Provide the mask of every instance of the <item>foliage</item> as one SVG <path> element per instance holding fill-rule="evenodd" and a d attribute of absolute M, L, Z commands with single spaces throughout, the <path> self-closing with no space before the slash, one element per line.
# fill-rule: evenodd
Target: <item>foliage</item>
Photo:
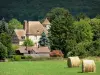
<path fill-rule="evenodd" d="M 63 52 L 62 54 L 61 50 L 53 50 L 50 54 L 51 57 L 63 57 Z"/>
<path fill-rule="evenodd" d="M 23 26 L 19 20 L 18 22 L 18 20 L 14 18 L 10 20 L 8 24 L 9 30 L 10 28 L 10 33 L 13 34 L 14 33 L 14 29 L 22 29 L 23 27 Z"/>
<path fill-rule="evenodd" d="M 85 20 L 81 19 L 80 21 L 75 21 L 74 23 L 74 27 L 73 25 L 74 29 L 74 42 L 75 40 L 74 44 L 73 49 L 72 49 L 68 52 L 67 56 L 84 56 L 82 57 L 88 56 L 89 49 L 88 51 L 87 47 L 88 48 L 92 41 L 93 36 L 92 29 L 92 28 L 88 21 L 84 19 Z"/>
<path fill-rule="evenodd" d="M 83 19 L 87 18 L 87 15 L 84 13 L 79 13 L 76 17 L 77 20 Z"/>
<path fill-rule="evenodd" d="M 11 39 L 11 38 L 9 34 L 5 33 L 1 33 L 0 36 L 0 41 L 3 45 L 7 47 L 8 56 L 12 54 L 12 47 L 11 44 L 12 46 Z"/>
<path fill-rule="evenodd" d="M 14 55 L 13 58 L 15 61 L 20 61 L 21 60 L 21 56 L 19 55 Z"/>
<path fill-rule="evenodd" d="M 59 13 L 52 22 L 49 32 L 49 36 L 50 46 L 52 50 L 61 50 L 64 54 L 65 58 L 68 52 L 69 52 L 70 48 L 67 48 L 69 47 L 67 46 L 72 47 L 68 45 L 70 45 L 68 41 L 73 40 L 74 39 L 73 30 L 73 19 L 71 15 L 71 13 L 70 15 L 68 11 L 67 13 L 67 10 L 61 8 L 62 11 L 64 11 L 64 13 L 58 11 L 60 11 L 59 8 L 57 12 L 59 12 Z M 57 10 L 56 8 L 55 10 Z"/>
<path fill-rule="evenodd" d="M 25 46 L 34 46 L 34 44 L 32 40 L 28 38 L 26 38 L 23 44 Z"/>
<path fill-rule="evenodd" d="M 98 39 L 100 39 L 100 19 L 93 18 L 95 19 L 91 19 L 90 24 L 92 27 L 93 35 L 93 39 L 94 41 Z"/>
<path fill-rule="evenodd" d="M 4 33 L 4 32 L 8 33 L 9 31 L 8 26 L 8 22 L 7 24 L 4 18 L 1 20 L 0 21 L 0 33 Z"/>
<path fill-rule="evenodd" d="M 42 19 L 45 15 L 51 8 L 58 7 L 64 7 L 66 9 L 70 10 L 70 12 L 74 15 L 79 14 L 77 13 L 83 12 L 90 16 L 90 17 L 94 17 L 96 14 L 100 14 L 100 10 L 99 9 L 100 5 L 100 1 L 98 0 L 70 0 L 72 1 L 68 0 L 61 0 L 63 1 L 59 0 L 58 1 L 54 0 L 11 0 L 9 1 L 5 0 L 1 0 L 0 4 L 0 8 L 1 12 L 0 13 L 0 18 L 4 17 L 7 19 L 5 20 L 10 20 L 12 18 L 16 18 L 21 21 L 26 20 L 38 20 Z"/>
<path fill-rule="evenodd" d="M 93 36 L 92 29 L 92 28 L 88 21 L 82 20 L 74 22 L 74 31 L 76 38 L 77 43 L 88 40 L 88 41 L 92 41 Z"/>
<path fill-rule="evenodd" d="M 100 19 L 100 14 L 97 14 L 95 18 Z"/>
<path fill-rule="evenodd" d="M 48 38 L 47 38 L 45 33 L 43 32 L 40 39 L 39 44 L 41 46 L 47 46 L 48 44 Z"/>
<path fill-rule="evenodd" d="M 100 39 L 93 41 L 92 42 L 88 47 L 89 51 L 89 56 L 100 56 Z"/>
<path fill-rule="evenodd" d="M 12 48 L 14 51 L 19 48 L 19 46 L 15 44 L 12 44 Z"/>
<path fill-rule="evenodd" d="M 34 57 L 30 56 L 25 56 L 25 59 L 32 59 Z"/>
<path fill-rule="evenodd" d="M 64 16 L 65 15 L 69 15 L 69 11 L 64 9 L 65 8 L 61 8 L 58 7 L 51 9 L 47 14 L 46 16 L 49 20 L 51 22 L 60 15 Z"/>
<path fill-rule="evenodd" d="M 0 59 L 3 59 L 7 57 L 7 49 L 0 41 Z"/>
<path fill-rule="evenodd" d="M 12 44 L 12 54 L 15 54 L 16 49 L 20 48 L 19 47 L 18 45 Z"/>

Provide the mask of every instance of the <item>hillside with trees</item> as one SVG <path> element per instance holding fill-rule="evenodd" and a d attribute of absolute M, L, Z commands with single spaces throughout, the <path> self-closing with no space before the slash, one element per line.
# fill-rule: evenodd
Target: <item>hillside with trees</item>
<path fill-rule="evenodd" d="M 100 14 L 100 8 L 99 10 L 100 4 L 100 0 L 0 0 L 0 19 L 2 19 L 2 17 L 6 17 L 5 18 L 7 21 L 13 18 L 16 18 L 21 21 L 26 20 L 40 20 L 45 17 L 46 13 L 50 11 L 52 8 L 57 7 L 62 7 L 69 10 L 72 14 L 72 15 L 76 15 L 82 12 L 87 14 L 87 15 L 91 17 L 94 17 L 98 14 Z"/>

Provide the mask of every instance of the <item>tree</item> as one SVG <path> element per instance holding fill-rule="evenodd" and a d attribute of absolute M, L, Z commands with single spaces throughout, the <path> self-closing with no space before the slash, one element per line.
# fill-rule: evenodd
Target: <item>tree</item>
<path fill-rule="evenodd" d="M 8 26 L 10 30 L 11 36 L 14 32 L 14 29 L 22 29 L 23 27 L 23 26 L 20 21 L 19 22 L 18 20 L 14 18 L 10 20 L 8 24 L 10 25 Z"/>
<path fill-rule="evenodd" d="M 0 36 L 0 42 L 6 47 L 7 47 L 8 56 L 12 54 L 11 51 L 12 53 L 12 44 L 10 35 L 6 33 L 1 33 Z"/>
<path fill-rule="evenodd" d="M 95 18 L 100 19 L 100 14 L 97 14 Z"/>
<path fill-rule="evenodd" d="M 28 38 L 26 38 L 23 44 L 25 46 L 34 46 L 34 44 L 32 40 Z"/>
<path fill-rule="evenodd" d="M 75 21 L 74 23 L 74 27 L 73 25 L 74 29 L 74 33 L 76 42 L 76 44 L 73 50 L 69 51 L 71 52 L 70 55 L 84 56 L 87 56 L 89 51 L 89 49 L 88 48 L 92 41 L 93 37 L 92 28 L 88 21 L 84 20 L 79 20 L 81 21 Z"/>
<path fill-rule="evenodd" d="M 96 39 L 100 39 L 100 19 L 93 18 L 95 19 L 91 19 L 90 24 L 92 26 L 93 36 L 93 41 L 98 40 Z"/>
<path fill-rule="evenodd" d="M 0 59 L 2 60 L 7 57 L 7 49 L 0 41 Z"/>
<path fill-rule="evenodd" d="M 0 21 L 0 33 L 4 33 L 4 32 L 8 33 L 9 31 L 8 26 L 8 22 L 7 24 L 4 18 Z"/>
<path fill-rule="evenodd" d="M 52 23 L 49 31 L 49 38 L 50 46 L 52 50 L 62 50 L 63 54 L 64 52 L 64 57 L 66 57 L 68 52 L 71 50 L 69 49 L 72 49 L 74 45 L 73 42 L 74 42 L 73 39 L 74 41 L 73 28 L 73 19 L 71 15 L 72 14 L 68 14 L 70 13 L 66 10 L 61 8 L 61 10 L 65 12 L 64 13 L 59 10 L 60 8 L 55 8 L 55 10 L 56 10 L 54 13 L 57 13 L 55 12 L 57 11 L 58 14 L 56 15 L 55 16 L 53 20 L 52 19 Z M 54 9 L 52 10 L 54 11 Z"/>
<path fill-rule="evenodd" d="M 75 21 L 74 24 L 74 34 L 76 35 L 76 39 L 77 43 L 84 41 L 88 41 L 86 40 L 91 41 L 92 41 L 93 37 L 92 28 L 88 21 L 84 20 L 79 20 L 81 21 Z"/>
<path fill-rule="evenodd" d="M 48 44 L 48 38 L 47 38 L 45 33 L 43 32 L 40 39 L 39 44 L 41 46 L 47 46 Z"/>
<path fill-rule="evenodd" d="M 79 13 L 76 17 L 77 20 L 88 18 L 86 14 L 84 13 Z"/>
<path fill-rule="evenodd" d="M 92 27 L 93 37 L 92 43 L 90 44 L 89 48 L 88 48 L 91 55 L 94 56 L 100 56 L 100 19 L 94 18 L 89 21 L 91 22 L 89 22 Z"/>
<path fill-rule="evenodd" d="M 56 17 L 58 17 L 60 15 L 64 16 L 65 15 L 69 15 L 69 11 L 64 9 L 65 8 L 61 8 L 57 7 L 52 9 L 51 10 L 51 11 L 47 13 L 46 17 L 48 18 L 51 23 Z"/>

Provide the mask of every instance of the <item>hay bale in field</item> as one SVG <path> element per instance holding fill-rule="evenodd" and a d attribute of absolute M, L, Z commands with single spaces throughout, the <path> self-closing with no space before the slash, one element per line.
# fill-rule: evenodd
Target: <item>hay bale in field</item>
<path fill-rule="evenodd" d="M 74 57 L 68 57 L 67 63 L 68 67 L 79 67 L 80 63 L 80 60 L 78 56 Z"/>
<path fill-rule="evenodd" d="M 83 60 L 82 63 L 82 72 L 95 72 L 96 70 L 96 66 L 94 60 Z"/>

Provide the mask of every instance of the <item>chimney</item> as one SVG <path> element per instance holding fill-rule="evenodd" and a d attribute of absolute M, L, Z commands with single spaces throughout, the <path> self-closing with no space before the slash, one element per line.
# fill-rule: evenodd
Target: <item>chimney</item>
<path fill-rule="evenodd" d="M 29 34 L 28 36 L 29 32 L 29 24 L 27 20 L 24 20 L 24 29 L 26 32 L 26 37 L 29 37 Z"/>
<path fill-rule="evenodd" d="M 26 19 L 25 21 L 24 19 L 24 30 L 28 31 L 27 30 L 27 24 L 28 24 Z"/>

